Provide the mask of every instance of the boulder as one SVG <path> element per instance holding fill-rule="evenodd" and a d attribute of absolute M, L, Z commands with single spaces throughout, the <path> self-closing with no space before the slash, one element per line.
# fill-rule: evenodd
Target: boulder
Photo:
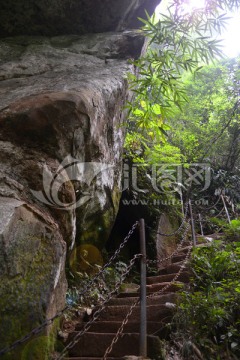
<path fill-rule="evenodd" d="M 121 162 L 125 132 L 123 125 L 126 118 L 125 103 L 131 96 L 128 90 L 127 73 L 135 70 L 128 60 L 140 55 L 144 40 L 143 34 L 135 31 L 127 31 L 120 34 L 113 33 L 79 36 L 65 36 L 49 38 L 8 38 L 0 42 L 0 48 L 2 63 L 0 67 L 0 117 L 1 155 L 0 153 L 2 192 L 3 196 L 9 195 L 35 203 L 42 207 L 48 205 L 48 210 L 57 221 L 61 229 L 64 239 L 72 250 L 77 232 L 77 242 L 91 242 L 99 247 L 103 247 L 116 215 L 120 196 Z M 72 182 L 81 178 L 82 182 L 74 187 Z M 80 196 L 79 206 L 75 206 L 76 198 Z M 51 199 L 51 192 L 55 192 L 54 199 Z M 64 207 L 63 203 L 73 205 Z M 54 174 L 60 175 L 53 179 Z"/>
<path fill-rule="evenodd" d="M 46 319 L 52 317 L 64 307 L 67 287 L 65 272 L 66 242 L 64 242 L 58 225 L 48 214 L 44 213 L 22 201 L 11 198 L 2 197 L 0 203 L 0 211 L 1 215 L 0 222 L 0 313 L 1 325 L 0 340 L 1 348 L 8 345 L 25 335 L 33 329 L 43 323 Z M 49 328 L 45 328 L 45 333 L 49 331 Z"/>
<path fill-rule="evenodd" d="M 144 41 L 143 33 L 136 31 L 126 31 L 121 33 L 94 34 L 79 36 L 74 35 L 51 37 L 26 37 L 8 38 L 0 41 L 0 205 L 2 214 L 0 232 L 0 274 L 1 278 L 0 291 L 1 327 L 0 343 L 2 348 L 26 334 L 46 319 L 53 316 L 64 307 L 66 290 L 65 267 L 65 257 L 71 258 L 71 254 L 78 244 L 89 243 L 100 249 L 104 246 L 116 216 L 121 190 L 121 163 L 125 133 L 124 125 L 127 112 L 123 107 L 131 97 L 127 79 L 128 73 L 134 71 L 134 67 L 129 60 L 140 55 Z M 35 343 L 42 359 L 48 358 Z M 30 343 L 25 352 L 33 351 Z"/>
<path fill-rule="evenodd" d="M 178 229 L 179 226 L 176 218 L 174 219 L 167 215 L 168 214 L 163 213 L 160 217 L 158 224 L 156 242 L 157 257 L 160 261 L 169 256 L 176 250 L 177 246 L 177 234 L 175 235 L 174 231 Z M 170 236 L 164 236 L 160 234 L 168 235 L 173 233 L 174 235 Z M 160 262 L 159 266 L 161 269 L 162 265 Z"/>

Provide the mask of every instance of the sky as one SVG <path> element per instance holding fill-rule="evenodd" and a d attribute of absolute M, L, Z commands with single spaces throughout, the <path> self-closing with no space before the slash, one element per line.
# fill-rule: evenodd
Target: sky
<path fill-rule="evenodd" d="M 235 57 L 240 54 L 240 11 L 237 13 L 229 15 L 233 17 L 229 21 L 229 25 L 228 23 L 227 29 L 223 35 L 223 49 L 225 54 L 229 57 Z"/>
<path fill-rule="evenodd" d="M 225 32 L 224 30 L 220 37 L 222 39 L 223 51 L 226 56 L 231 58 L 240 55 L 240 10 L 236 13 L 229 13 L 228 15 L 232 19 L 228 20 L 228 24 Z M 188 12 L 194 11 L 195 8 L 200 8 L 204 6 L 205 0 L 185 0 L 189 3 L 185 7 Z M 161 4 L 156 8 L 156 14 L 160 11 L 163 12 L 168 2 L 167 0 L 163 0 Z"/>

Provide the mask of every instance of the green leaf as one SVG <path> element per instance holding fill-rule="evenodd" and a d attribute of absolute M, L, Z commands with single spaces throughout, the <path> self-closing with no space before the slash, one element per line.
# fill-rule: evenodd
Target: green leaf
<path fill-rule="evenodd" d="M 151 107 L 152 109 L 152 110 L 156 115 L 160 115 L 161 113 L 161 109 L 160 105 L 156 104 L 155 104 Z"/>

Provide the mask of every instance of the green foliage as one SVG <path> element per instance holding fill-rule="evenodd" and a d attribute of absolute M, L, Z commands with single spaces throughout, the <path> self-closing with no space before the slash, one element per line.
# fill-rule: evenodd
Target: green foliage
<path fill-rule="evenodd" d="M 187 157 L 188 161 L 209 161 L 215 169 L 235 170 L 234 168 L 239 165 L 239 156 L 240 152 L 239 139 L 240 134 L 239 119 L 239 80 L 238 80 L 240 64 L 238 59 L 226 60 L 213 65 L 206 66 L 194 76 L 190 74 L 185 77 L 185 87 L 189 102 L 183 106 L 181 111 L 175 106 L 173 115 L 170 120 L 170 124 L 172 128 L 170 139 L 173 145 L 179 147 L 182 153 Z"/>
<path fill-rule="evenodd" d="M 197 161 L 206 148 L 207 135 L 212 131 L 216 134 L 216 125 L 219 120 L 215 110 L 210 114 L 211 124 L 204 132 L 205 124 L 201 129 L 194 113 L 185 115 L 181 121 L 181 112 L 191 104 L 191 100 L 187 103 L 191 90 L 187 91 L 188 79 L 187 73 L 191 73 L 194 79 L 195 74 L 201 70 L 204 64 L 208 64 L 221 56 L 220 42 L 213 37 L 224 28 L 228 19 L 225 14 L 226 10 L 239 7 L 240 1 L 214 1 L 208 0 L 204 9 L 196 9 L 191 13 L 184 11 L 184 0 L 171 0 L 168 5 L 167 12 L 160 14 L 159 19 L 151 18 L 147 15 L 147 20 L 141 19 L 144 24 L 143 30 L 149 41 L 149 45 L 147 53 L 139 59 L 133 62 L 137 69 L 137 75 L 129 75 L 131 88 L 135 93 L 135 98 L 129 105 L 130 114 L 128 134 L 126 142 L 126 148 L 130 155 L 138 161 L 145 158 L 147 152 L 146 160 L 152 162 L 161 162 L 163 157 L 168 163 L 186 160 Z M 225 119 L 228 115 L 233 103 L 227 106 L 229 98 L 217 97 L 214 102 L 214 106 L 219 106 L 219 113 L 225 113 Z M 193 112 L 200 107 L 208 113 L 207 99 L 203 102 L 196 98 L 195 102 L 198 106 Z M 172 145 L 172 152 L 177 158 L 169 156 L 170 150 L 165 157 L 167 139 L 169 150 Z M 209 87 L 215 75 L 209 80 Z M 190 129 L 187 127 L 190 117 Z M 172 123 L 171 118 L 177 119 Z"/>
<path fill-rule="evenodd" d="M 226 195 L 229 199 L 231 203 L 235 203 L 236 204 L 240 202 L 240 191 L 239 193 L 240 185 L 240 174 L 238 168 L 236 168 L 231 171 L 223 169 L 218 169 L 214 171 L 213 169 L 213 171 L 210 191 L 214 191 L 214 195 L 218 196 L 222 194 Z"/>
<path fill-rule="evenodd" d="M 224 232 L 227 240 L 231 239 L 232 241 L 236 241 L 240 242 L 240 219 L 234 219 L 236 220 L 231 220 L 230 224 L 226 224 L 228 225 L 226 226 Z"/>
<path fill-rule="evenodd" d="M 228 354 L 227 359 L 233 359 L 240 356 L 240 315 L 239 311 L 240 291 L 240 284 L 239 280 L 240 270 L 240 242 L 234 242 L 230 244 L 225 244 L 219 241 L 208 247 L 194 249 L 192 260 L 192 267 L 194 275 L 191 282 L 192 292 L 182 292 L 182 300 L 179 306 L 179 311 L 177 317 L 177 323 L 181 323 L 181 331 L 178 335 L 184 343 L 188 338 L 200 349 L 204 355 L 204 359 L 215 360 L 220 353 L 221 359 L 225 359 L 224 353 Z M 234 227 L 239 225 L 239 220 L 231 225 Z"/>
<path fill-rule="evenodd" d="M 115 288 L 115 284 L 121 280 L 121 277 L 128 265 L 121 261 L 117 261 L 112 267 L 107 267 L 104 271 L 102 275 L 98 279 L 97 284 L 93 285 L 86 291 L 84 290 L 89 282 L 91 282 L 92 275 L 85 272 L 75 272 L 74 285 L 68 289 L 67 298 L 67 303 L 71 305 L 75 304 L 81 304 L 86 306 L 90 306 L 99 303 L 100 301 L 104 301 L 109 292 Z M 97 273 L 101 268 L 99 265 L 95 265 Z"/>

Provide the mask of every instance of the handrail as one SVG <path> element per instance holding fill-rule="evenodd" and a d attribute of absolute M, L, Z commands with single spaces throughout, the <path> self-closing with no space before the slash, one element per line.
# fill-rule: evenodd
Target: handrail
<path fill-rule="evenodd" d="M 141 271 L 140 294 L 140 346 L 139 350 L 140 354 L 139 355 L 144 358 L 148 357 L 147 356 L 147 319 L 146 288 L 146 248 L 145 227 L 145 223 L 144 219 L 140 219 L 139 223 L 140 243 L 140 253 L 142 254 L 141 261 Z"/>
<path fill-rule="evenodd" d="M 191 220 L 192 237 L 193 243 L 193 247 L 197 246 L 196 245 L 196 238 L 195 227 L 193 215 L 192 206 L 191 199 L 189 199 L 189 209 Z"/>

